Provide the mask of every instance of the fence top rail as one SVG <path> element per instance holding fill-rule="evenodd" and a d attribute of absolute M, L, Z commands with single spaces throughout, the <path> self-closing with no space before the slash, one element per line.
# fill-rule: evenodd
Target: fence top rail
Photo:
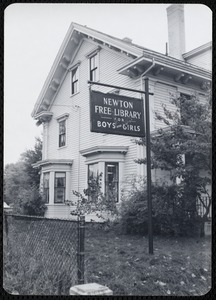
<path fill-rule="evenodd" d="M 17 214 L 7 213 L 4 215 L 11 216 L 16 218 L 29 219 L 35 219 L 39 220 L 52 221 L 61 221 L 65 222 L 63 221 L 70 222 L 77 222 L 78 220 L 79 219 L 75 220 L 74 220 L 66 218 L 51 218 L 40 216 L 35 216 L 27 215 Z"/>

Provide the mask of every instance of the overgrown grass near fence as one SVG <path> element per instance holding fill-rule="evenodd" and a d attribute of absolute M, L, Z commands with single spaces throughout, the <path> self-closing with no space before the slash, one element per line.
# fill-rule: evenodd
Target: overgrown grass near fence
<path fill-rule="evenodd" d="M 4 265 L 4 276 L 3 285 L 5 290 L 10 293 L 17 292 L 21 295 L 68 295 L 70 287 L 77 284 L 77 226 L 76 222 L 65 220 L 59 220 L 39 218 L 25 218 L 8 216 L 8 229 L 4 227 L 4 249 L 3 253 Z"/>

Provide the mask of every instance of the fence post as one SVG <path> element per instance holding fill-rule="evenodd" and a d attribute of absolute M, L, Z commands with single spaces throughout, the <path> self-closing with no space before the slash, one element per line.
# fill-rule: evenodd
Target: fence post
<path fill-rule="evenodd" d="M 6 212 L 3 212 L 5 221 L 5 230 L 6 242 L 7 247 L 8 245 L 8 216 Z"/>
<path fill-rule="evenodd" d="M 78 284 L 84 284 L 84 251 L 85 233 L 85 216 L 78 216 L 78 247 L 77 256 L 78 274 L 77 272 L 78 278 Z"/>

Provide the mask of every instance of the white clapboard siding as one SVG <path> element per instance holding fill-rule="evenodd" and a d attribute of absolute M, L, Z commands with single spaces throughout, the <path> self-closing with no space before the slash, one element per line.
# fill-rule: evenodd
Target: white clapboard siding
<path fill-rule="evenodd" d="M 172 95 L 177 95 L 177 88 L 174 86 L 173 86 L 158 82 L 155 83 L 154 96 L 154 111 L 158 113 L 163 116 L 165 116 L 164 113 L 162 105 L 162 103 L 166 105 L 167 109 L 171 111 L 175 111 L 176 109 L 175 105 L 173 105 L 170 101 Z M 163 128 L 167 126 L 165 123 L 156 119 L 155 122 L 155 129 Z"/>
<path fill-rule="evenodd" d="M 211 71 L 212 69 L 212 52 L 213 51 L 209 50 L 204 52 L 192 57 L 191 56 L 188 60 L 187 58 L 187 62 L 191 63 L 192 64 L 200 67 Z"/>

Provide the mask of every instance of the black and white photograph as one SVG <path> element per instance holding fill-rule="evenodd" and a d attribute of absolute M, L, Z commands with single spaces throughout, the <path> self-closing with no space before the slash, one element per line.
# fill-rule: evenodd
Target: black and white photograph
<path fill-rule="evenodd" d="M 211 292 L 212 286 L 212 10 L 204 4 L 177 3 L 173 4 L 108 3 L 13 3 L 4 9 L 4 135 L 3 192 L 3 287 L 5 295 L 39 295 L 160 296 L 201 296 Z"/>

